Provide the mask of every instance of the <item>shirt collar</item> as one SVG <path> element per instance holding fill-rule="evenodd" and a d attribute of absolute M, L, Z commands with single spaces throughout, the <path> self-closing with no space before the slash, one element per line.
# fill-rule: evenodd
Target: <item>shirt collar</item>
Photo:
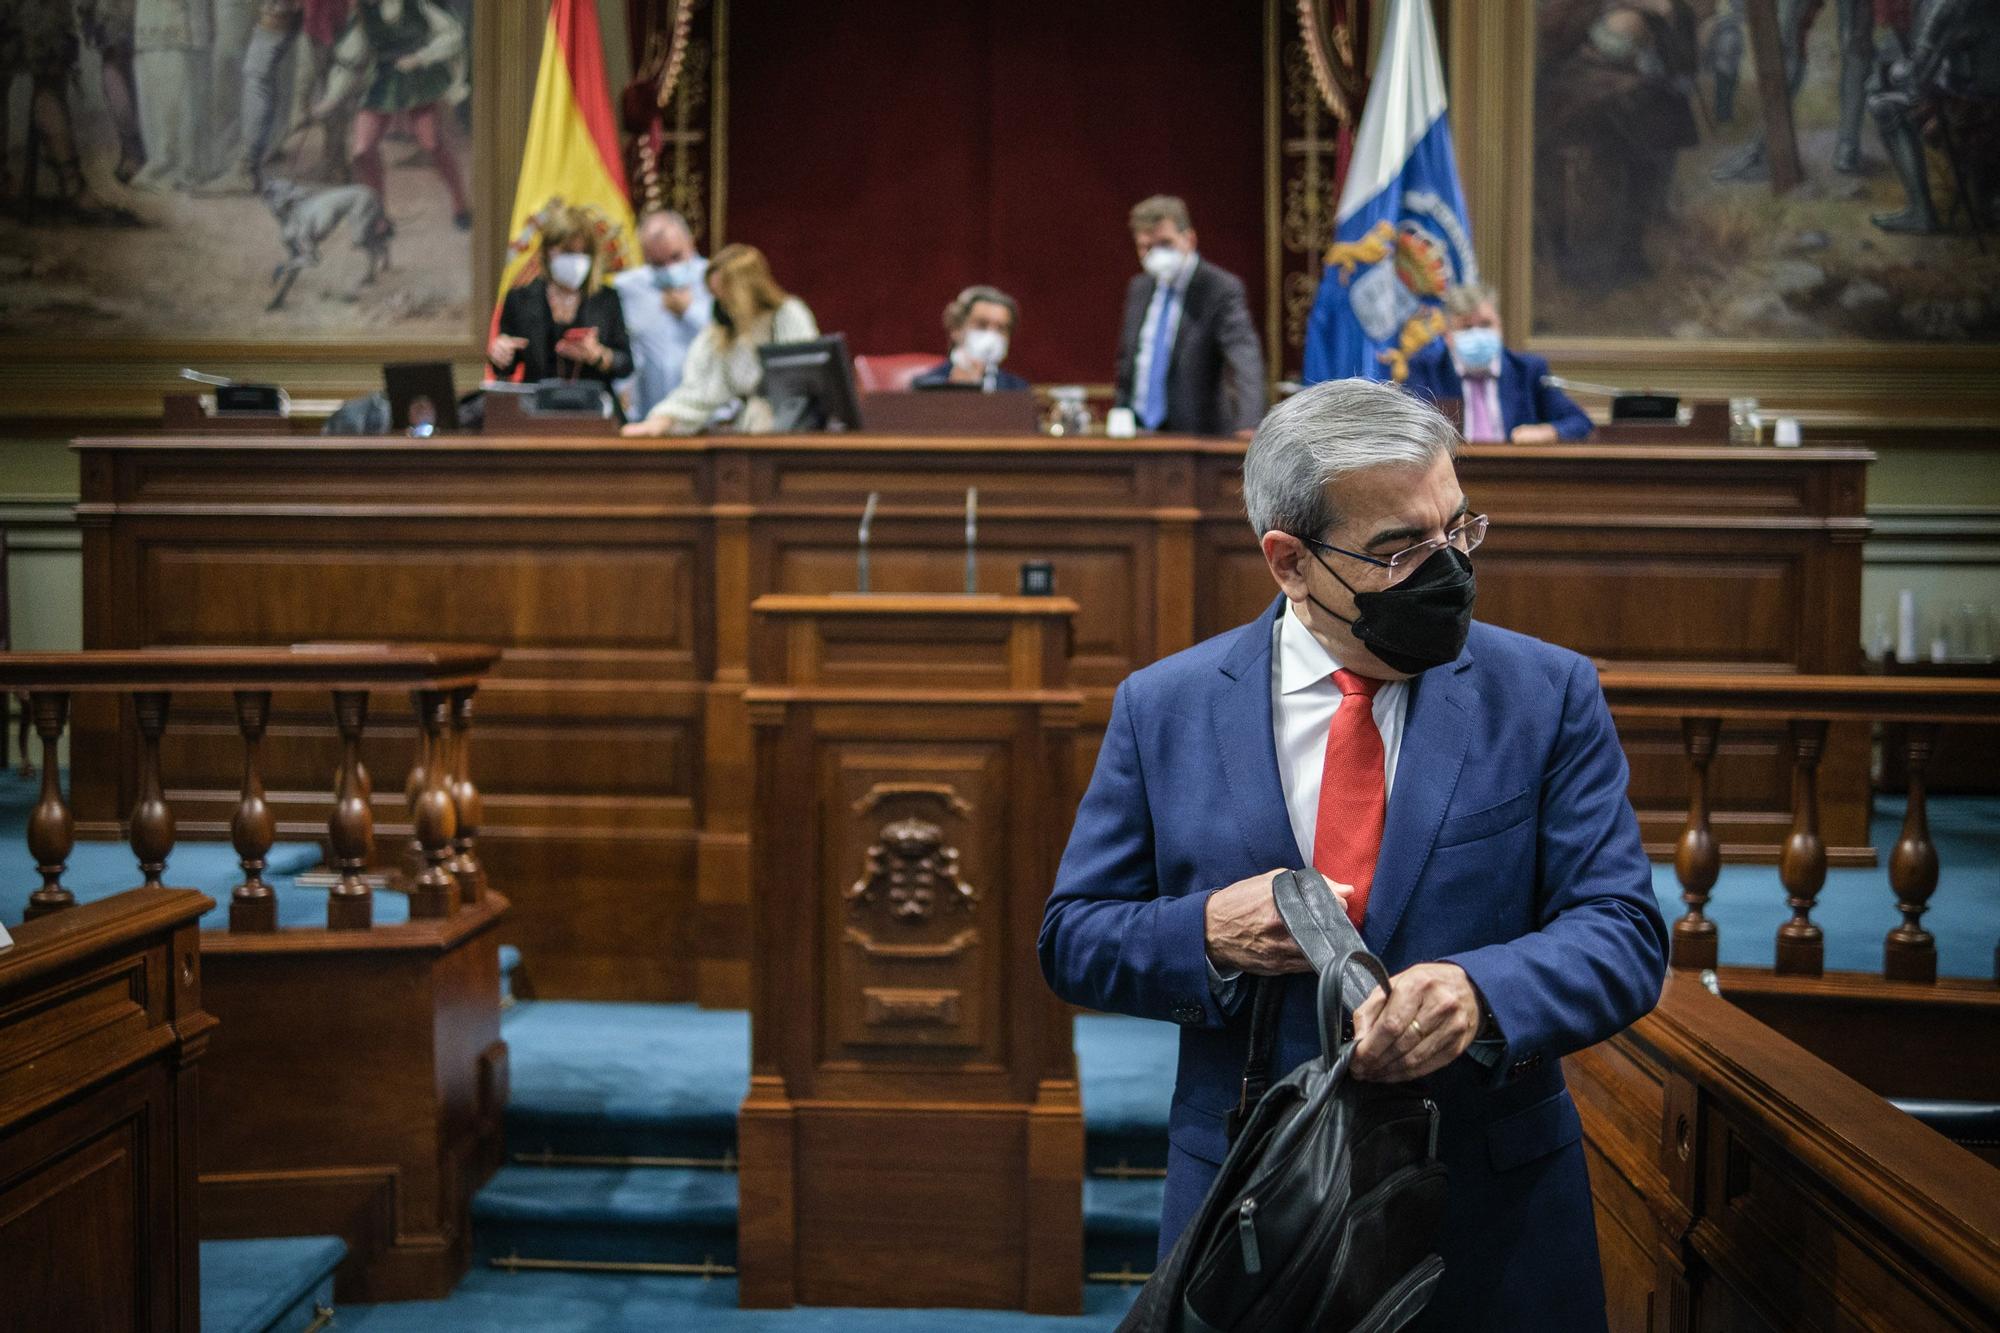
<path fill-rule="evenodd" d="M 1325 681 L 1342 665 L 1299 618 L 1295 604 L 1287 600 L 1279 633 L 1279 690 L 1281 694 L 1290 694 Z"/>

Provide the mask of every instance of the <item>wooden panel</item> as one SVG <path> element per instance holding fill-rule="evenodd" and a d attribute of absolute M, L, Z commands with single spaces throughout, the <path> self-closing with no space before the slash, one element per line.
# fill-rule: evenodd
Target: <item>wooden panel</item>
<path fill-rule="evenodd" d="M 1956 1329 L 1992 1327 L 2000 1310 L 2000 1171 L 1905 1117 L 1823 1062 L 1680 974 L 1673 974 L 1656 1012 L 1620 1036 L 1565 1061 L 1585 1126 L 1613 1327 L 1656 1330 L 1819 1329 Z M 1824 1002 L 1844 990 L 1890 992 L 1889 983 L 1829 980 L 1815 983 Z M 1994 1038 L 1989 1030 L 1959 1048 L 1960 1060 L 1981 1063 Z"/>
<path fill-rule="evenodd" d="M 1012 593 L 1023 560 L 1052 560 L 1059 593 L 1078 602 L 1070 671 L 1086 705 L 1064 772 L 1081 791 L 1118 681 L 1151 661 L 1250 619 L 1271 602 L 1272 584 L 1240 508 L 1240 445 L 1223 441 L 768 437 L 630 441 L 615 439 L 296 440 L 241 437 L 85 441 L 83 445 L 87 647 L 275 642 L 314 637 L 481 640 L 506 649 L 480 698 L 475 758 L 493 838 L 510 839 L 527 983 L 542 994 L 745 1002 L 750 732 L 741 700 L 753 666 L 781 648 L 751 635 L 749 604 L 762 593 L 830 593 L 854 587 L 856 523 L 869 492 L 882 495 L 874 530 L 873 585 L 880 592 L 954 592 L 964 587 L 964 490 L 980 489 L 979 590 Z M 1458 465 L 1469 496 L 1495 523 L 1479 561 L 1482 617 L 1609 659 L 1796 672 L 1853 670 L 1859 638 L 1859 557 L 1866 454 L 1859 451 L 1559 446 L 1467 448 Z M 176 697 L 163 767 L 188 834 L 218 835 L 232 812 L 239 760 L 225 701 Z M 1725 730 L 1715 825 L 1730 859 L 1771 858 L 1789 822 L 1789 775 L 1774 733 Z M 284 836 L 316 837 L 335 749 L 324 701 L 279 699 L 265 755 Z M 137 746 L 106 700 L 75 708 L 73 792 L 86 833 L 104 836 L 130 806 Z M 1656 854 L 1677 837 L 1686 788 L 1675 736 L 1652 726 L 1624 726 L 1644 835 Z M 1823 826 L 1835 864 L 1867 860 L 1866 741 L 1836 728 L 1823 767 Z M 378 696 L 366 749 L 385 840 L 403 836 L 396 799 L 411 741 L 406 702 Z M 970 650 L 922 684 L 979 684 L 995 667 Z"/>
<path fill-rule="evenodd" d="M 216 1021 L 203 1009 L 197 920 L 212 901 L 190 890 L 140 890 L 58 912 L 13 928 L 15 944 L 0 954 L 0 1294 L 0 1325 L 10 1329 L 119 1333 L 140 1328 L 194 1332 L 200 1325 L 194 1164 L 195 1070 Z"/>
<path fill-rule="evenodd" d="M 500 1097 L 497 929 L 508 902 L 492 893 L 450 918 L 366 932 L 220 936 L 206 959 L 213 1005 L 222 1022 L 201 1089 L 200 1163 L 203 1235 L 216 1238 L 337 1233 L 350 1252 L 336 1275 L 336 1293 L 348 1301 L 441 1299 L 470 1264 L 470 1198 L 499 1159 Z M 482 837 L 480 850 L 495 883 L 507 883 L 491 841 Z"/>
<path fill-rule="evenodd" d="M 758 685 L 746 695 L 756 745 L 754 827 L 789 831 L 754 843 L 752 1086 L 740 1120 L 743 1210 L 738 1234 L 743 1304 L 962 1305 L 1074 1313 L 1080 1309 L 1082 1128 L 1067 1011 L 1045 987 L 1031 946 L 1073 798 L 1064 780 L 1081 697 L 1064 689 L 1065 663 L 1043 649 L 1074 603 L 1037 598 L 928 599 L 840 597 L 761 598 L 758 636 L 782 639 L 789 651 L 759 665 Z M 994 655 L 1012 665 L 1007 678 L 979 692 L 934 690 L 913 697 L 901 672 L 852 670 L 836 685 L 823 672 L 830 639 L 852 635 L 855 621 L 879 621 L 876 637 L 912 639 L 999 617 L 1007 638 Z"/>

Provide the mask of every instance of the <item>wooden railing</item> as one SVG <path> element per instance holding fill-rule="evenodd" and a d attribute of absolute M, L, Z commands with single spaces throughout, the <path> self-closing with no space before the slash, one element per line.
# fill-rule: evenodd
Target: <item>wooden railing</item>
<path fill-rule="evenodd" d="M 1719 846 L 1710 826 L 1709 777 L 1725 722 L 1784 723 L 1789 727 L 1793 774 L 1792 825 L 1780 852 L 1780 876 L 1792 914 L 1777 932 L 1774 971 L 1781 975 L 1818 977 L 1823 973 L 1824 937 L 1811 915 L 1827 874 L 1827 857 L 1819 826 L 1818 767 L 1830 721 L 1904 723 L 1902 742 L 1908 775 L 1908 800 L 1902 829 L 1887 871 L 1901 921 L 1885 938 L 1883 975 L 1888 980 L 1929 984 L 1937 982 L 1936 940 L 1921 924 L 1939 879 L 1939 858 L 1929 833 L 1925 771 L 1940 726 L 2000 722 L 2000 680 L 1980 679 L 1788 675 L 1700 674 L 1606 671 L 1601 680 L 1611 708 L 1620 719 L 1678 719 L 1689 766 L 1689 809 L 1674 861 L 1687 911 L 1673 927 L 1672 962 L 1679 969 L 1715 968 L 1719 933 L 1705 911 L 1720 870 Z M 1995 944 L 1995 978 L 2000 981 L 2000 947 Z"/>
<path fill-rule="evenodd" d="M 408 883 L 412 918 L 444 918 L 485 896 L 487 885 L 477 846 L 481 799 L 469 771 L 472 697 L 498 650 L 480 646 L 322 643 L 272 648 L 216 648 L 0 654 L 0 691 L 26 693 L 42 749 L 41 784 L 27 839 L 43 884 L 29 897 L 28 920 L 74 906 L 76 899 L 61 880 L 75 843 L 74 820 L 58 779 L 57 754 L 73 694 L 129 694 L 141 739 L 137 796 L 129 818 L 130 840 L 145 887 L 159 887 L 175 838 L 175 818 L 161 788 L 160 747 L 174 693 L 232 693 L 244 756 L 241 792 L 230 830 L 244 876 L 230 897 L 230 930 L 249 933 L 277 930 L 276 897 L 262 875 L 277 827 L 265 796 L 262 745 L 274 690 L 328 690 L 343 751 L 327 826 L 328 861 L 336 876 L 328 889 L 327 928 L 365 931 L 373 922 L 371 782 L 359 755 L 372 691 L 408 691 L 416 709 L 418 749 L 406 790 L 418 850 Z"/>
<path fill-rule="evenodd" d="M 1565 1058 L 1565 1073 L 1585 1131 L 1613 1329 L 1991 1329 L 2000 1318 L 2000 1171 L 1894 1108 L 1874 1093 L 1683 973 L 1669 975 L 1657 1009 L 1619 1036 Z M 1967 1061 L 1990 1057 L 1991 1046 L 1965 1048 Z"/>

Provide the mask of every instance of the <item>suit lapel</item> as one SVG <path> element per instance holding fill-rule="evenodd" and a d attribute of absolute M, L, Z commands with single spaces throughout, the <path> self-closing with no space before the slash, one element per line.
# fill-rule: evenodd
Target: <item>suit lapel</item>
<path fill-rule="evenodd" d="M 1428 671 L 1412 679 L 1394 789 L 1386 807 L 1384 836 L 1361 934 L 1372 952 L 1382 956 L 1407 907 L 1429 857 L 1465 760 L 1471 732 L 1463 673 L 1472 660 L 1468 649 L 1453 664 Z"/>
<path fill-rule="evenodd" d="M 1524 398 L 1529 388 L 1525 382 L 1524 367 L 1513 353 L 1503 350 L 1501 361 L 1499 390 L 1498 394 L 1503 438 L 1510 435 L 1515 425 L 1526 418 Z"/>
<path fill-rule="evenodd" d="M 1253 874 L 1276 868 L 1295 868 L 1307 864 L 1296 844 L 1277 767 L 1273 724 L 1271 643 L 1274 615 L 1284 613 L 1282 597 L 1262 617 L 1241 629 L 1239 642 L 1220 668 L 1221 677 L 1211 698 L 1211 719 L 1234 816 Z"/>

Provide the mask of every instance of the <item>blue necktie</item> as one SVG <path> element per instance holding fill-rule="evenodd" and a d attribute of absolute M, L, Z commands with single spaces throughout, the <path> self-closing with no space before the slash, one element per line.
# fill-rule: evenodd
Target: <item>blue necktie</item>
<path fill-rule="evenodd" d="M 1141 424 L 1148 430 L 1158 430 L 1167 416 L 1167 379 L 1172 346 L 1172 330 L 1171 319 L 1176 293 L 1174 288 L 1166 287 L 1155 328 L 1146 386 L 1145 402 L 1140 417 Z"/>

